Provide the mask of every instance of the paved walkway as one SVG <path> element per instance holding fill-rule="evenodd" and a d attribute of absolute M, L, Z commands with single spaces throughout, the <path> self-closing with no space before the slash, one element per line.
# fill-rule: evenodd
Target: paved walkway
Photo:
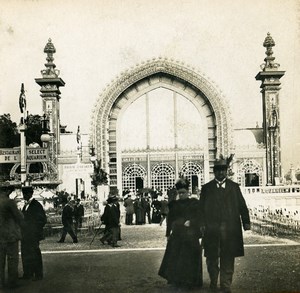
<path fill-rule="evenodd" d="M 20 281 L 20 287 L 14 290 L 7 290 L 2 292 L 29 293 L 92 293 L 96 292 L 119 293 L 163 293 L 180 292 L 175 288 L 171 287 L 157 274 L 164 252 L 165 246 L 164 227 L 124 227 L 122 234 L 121 248 L 113 248 L 101 245 L 97 238 L 91 247 L 89 245 L 92 235 L 81 237 L 81 244 L 72 244 L 70 238 L 68 243 L 56 244 L 56 237 L 49 238 L 41 244 L 43 254 L 45 278 L 41 281 Z M 300 243 L 291 240 L 274 238 L 267 236 L 260 236 L 251 232 L 245 235 L 245 257 L 236 259 L 235 274 L 232 288 L 234 293 L 267 293 L 300 292 Z M 209 280 L 205 265 L 205 259 L 203 256 L 204 286 L 201 290 L 193 290 L 188 292 L 208 292 Z"/>

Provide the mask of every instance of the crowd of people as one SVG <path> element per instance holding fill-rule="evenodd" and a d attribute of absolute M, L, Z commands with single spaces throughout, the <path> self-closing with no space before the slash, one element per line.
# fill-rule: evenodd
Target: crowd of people
<path fill-rule="evenodd" d="M 206 258 L 207 269 L 210 279 L 210 288 L 212 292 L 218 292 L 218 281 L 222 292 L 227 293 L 231 292 L 231 285 L 233 278 L 235 257 L 244 256 L 244 250 L 242 228 L 246 231 L 250 229 L 250 218 L 248 209 L 238 184 L 227 178 L 228 161 L 224 159 L 215 161 L 214 170 L 215 178 L 202 187 L 200 199 L 191 197 L 189 193 L 189 181 L 183 177 L 175 183 L 176 197 L 164 195 L 160 198 L 147 193 L 138 192 L 133 199 L 130 193 L 124 198 L 125 218 L 125 225 L 142 225 L 147 222 L 161 224 L 166 220 L 166 229 L 167 245 L 158 274 L 167 280 L 170 285 L 187 288 L 202 287 L 203 282 L 202 261 L 202 249 Z M 2 186 L 0 200 L 0 278 L 2 287 L 6 285 L 12 288 L 18 285 L 18 243 L 21 239 L 21 253 L 23 268 L 22 280 L 43 280 L 43 264 L 39 243 L 44 238 L 43 229 L 47 220 L 44 209 L 40 203 L 32 197 L 34 189 L 30 186 L 21 187 L 25 204 L 20 212 L 17 207 L 15 202 L 8 197 L 12 190 L 10 186 Z M 121 210 L 119 199 L 116 195 L 109 195 L 100 222 L 105 226 L 103 235 L 100 240 L 104 244 L 108 244 L 114 247 L 119 247 L 118 242 L 121 238 L 121 227 L 120 222 Z M 76 202 L 71 198 L 69 198 L 62 211 L 62 220 L 63 228 L 59 243 L 64 242 L 67 234 L 71 236 L 74 243 L 78 243 L 77 231 L 82 224 L 84 210 L 78 198 Z M 8 281 L 5 285 L 5 261 L 7 257 L 8 263 Z"/>
<path fill-rule="evenodd" d="M 147 193 L 141 193 L 137 192 L 134 198 L 130 193 L 126 195 L 124 199 L 125 215 L 125 225 L 142 225 L 147 223 L 150 224 L 158 224 L 162 225 L 162 224 L 166 217 L 168 213 L 168 204 L 170 200 L 167 195 L 162 196 L 156 195 L 152 196 Z"/>

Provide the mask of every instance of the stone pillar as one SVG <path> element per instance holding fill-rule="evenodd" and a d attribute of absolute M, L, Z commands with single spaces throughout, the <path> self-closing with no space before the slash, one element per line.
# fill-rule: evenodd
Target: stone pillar
<path fill-rule="evenodd" d="M 280 79 L 285 73 L 285 71 L 279 71 L 278 69 L 280 65 L 274 62 L 275 58 L 273 55 L 272 47 L 276 44 L 268 32 L 268 34 L 263 44 L 266 49 L 266 58 L 263 60 L 266 62 L 261 65 L 261 70 L 256 76 L 256 80 L 261 80 L 261 87 L 263 111 L 263 120 L 264 142 L 266 150 L 266 177 L 267 185 L 277 185 L 282 177 L 281 164 L 280 129 L 279 103 Z"/>
<path fill-rule="evenodd" d="M 59 70 L 55 69 L 56 65 L 52 62 L 54 61 L 53 55 L 56 51 L 56 50 L 50 38 L 43 51 L 47 54 L 47 62 L 45 65 L 46 69 L 41 70 L 42 78 L 35 78 L 36 83 L 42 86 L 40 90 L 43 101 L 43 111 L 46 116 L 49 120 L 49 130 L 50 128 L 49 136 L 50 134 L 49 150 L 50 162 L 51 166 L 55 166 L 57 171 L 57 166 L 58 162 L 57 157 L 59 153 L 60 149 L 60 106 L 59 102 L 61 93 L 59 89 L 60 86 L 64 86 L 65 82 L 59 77 Z"/>

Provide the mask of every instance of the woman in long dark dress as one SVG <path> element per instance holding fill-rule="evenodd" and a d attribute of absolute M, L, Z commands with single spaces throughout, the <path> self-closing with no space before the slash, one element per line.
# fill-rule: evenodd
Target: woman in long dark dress
<path fill-rule="evenodd" d="M 188 197 L 189 181 L 185 179 L 179 179 L 175 185 L 178 193 L 179 199 L 169 203 L 169 212 L 167 220 L 167 224 L 166 237 L 168 237 L 168 241 L 165 253 L 158 274 L 167 280 L 169 285 L 170 284 L 180 287 L 186 287 L 190 288 L 195 287 L 201 287 L 203 283 L 202 272 L 202 248 L 198 239 L 201 237 L 200 224 L 200 214 L 199 201 L 196 199 Z"/>

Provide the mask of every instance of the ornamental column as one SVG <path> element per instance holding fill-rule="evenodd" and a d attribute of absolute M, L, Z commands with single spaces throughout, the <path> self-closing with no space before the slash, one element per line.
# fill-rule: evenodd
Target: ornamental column
<path fill-rule="evenodd" d="M 52 62 L 54 61 L 53 55 L 56 51 L 51 39 L 49 39 L 43 51 L 47 54 L 47 62 L 45 65 L 46 69 L 41 70 L 42 78 L 35 78 L 36 83 L 42 86 L 40 90 L 43 101 L 43 111 L 49 121 L 49 136 L 50 134 L 49 149 L 50 163 L 55 170 L 52 170 L 52 172 L 57 173 L 57 157 L 59 153 L 60 149 L 60 106 L 59 102 L 61 93 L 59 89 L 60 86 L 64 86 L 65 82 L 59 77 L 59 70 L 55 69 L 56 65 Z M 57 178 L 58 174 L 52 174 Z"/>
<path fill-rule="evenodd" d="M 262 71 L 261 71 L 254 77 L 262 82 L 261 87 L 263 111 L 263 120 L 264 142 L 266 149 L 266 173 L 267 185 L 278 185 L 282 176 L 281 163 L 280 131 L 279 101 L 280 79 L 285 73 L 285 71 L 279 71 L 278 69 L 280 65 L 274 62 L 275 58 L 273 55 L 272 47 L 276 46 L 275 43 L 269 32 L 262 45 L 266 48 L 266 55 L 265 62 L 261 66 Z"/>

